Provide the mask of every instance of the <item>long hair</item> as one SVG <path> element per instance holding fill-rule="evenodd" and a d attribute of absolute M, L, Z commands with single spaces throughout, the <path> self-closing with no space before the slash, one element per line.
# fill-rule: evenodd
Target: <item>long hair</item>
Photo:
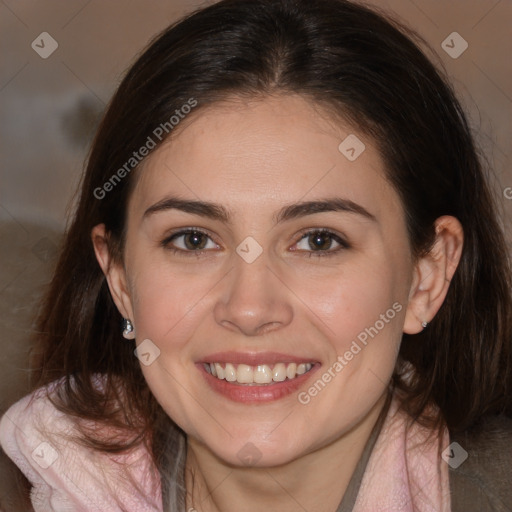
<path fill-rule="evenodd" d="M 55 405 L 68 414 L 114 426 L 132 434 L 128 441 L 97 439 L 91 434 L 84 441 L 99 450 L 120 451 L 145 442 L 162 474 L 173 457 L 172 490 L 168 481 L 163 488 L 164 502 L 176 510 L 184 509 L 182 471 L 186 449 L 184 433 L 168 418 L 147 387 L 132 346 L 121 335 L 121 316 L 115 307 L 104 276 L 96 260 L 90 236 L 94 225 L 105 223 L 112 259 L 122 262 L 128 200 L 144 164 L 125 167 L 133 155 L 152 136 L 156 148 L 172 134 L 171 128 L 158 139 L 154 131 L 192 99 L 198 103 L 189 116 L 200 115 L 202 109 L 224 98 L 298 94 L 354 125 L 375 141 L 385 164 L 387 178 L 400 196 L 405 212 L 410 245 L 415 258 L 428 253 L 434 240 L 434 220 L 443 215 L 453 215 L 462 223 L 465 238 L 462 256 L 441 309 L 426 330 L 414 336 L 404 334 L 392 383 L 405 392 L 404 409 L 418 421 L 430 403 L 440 408 L 434 423 L 444 422 L 452 432 L 470 429 L 485 415 L 512 414 L 511 383 L 512 304 L 510 263 L 493 199 L 465 115 L 445 77 L 419 49 L 422 42 L 413 32 L 367 8 L 345 0 L 224 0 L 189 15 L 157 36 L 131 67 L 108 106 L 92 146 L 76 210 L 68 228 L 58 264 L 38 321 L 38 355 L 34 373 L 34 388 L 62 377 L 65 381 Z M 105 388 L 98 390 L 90 380 L 95 373 L 106 376 Z M 415 368 L 412 380 L 404 379 L 400 369 L 407 363 Z"/>

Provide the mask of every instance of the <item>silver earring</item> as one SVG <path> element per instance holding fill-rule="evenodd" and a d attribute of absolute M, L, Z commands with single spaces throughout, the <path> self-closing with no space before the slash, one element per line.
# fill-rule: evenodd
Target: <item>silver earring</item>
<path fill-rule="evenodd" d="M 126 339 L 131 340 L 135 338 L 135 334 L 134 327 L 132 323 L 129 319 L 123 319 L 123 337 Z"/>
<path fill-rule="evenodd" d="M 424 321 L 421 323 L 421 324 L 424 330 L 428 325 L 428 322 Z"/>

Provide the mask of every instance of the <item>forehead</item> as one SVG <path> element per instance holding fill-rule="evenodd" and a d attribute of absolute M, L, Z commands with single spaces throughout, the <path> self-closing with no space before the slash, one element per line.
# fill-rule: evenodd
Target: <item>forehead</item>
<path fill-rule="evenodd" d="M 315 199 L 336 195 L 369 205 L 378 216 L 380 210 L 401 209 L 397 195 L 386 179 L 383 161 L 372 140 L 347 124 L 331 118 L 315 104 L 299 96 L 281 96 L 249 101 L 236 100 L 219 103 L 194 113 L 170 139 L 148 157 L 142 166 L 132 202 L 135 209 L 141 210 L 160 200 L 167 194 L 217 202 L 235 211 L 247 211 L 248 207 L 261 211 L 294 201 Z"/>

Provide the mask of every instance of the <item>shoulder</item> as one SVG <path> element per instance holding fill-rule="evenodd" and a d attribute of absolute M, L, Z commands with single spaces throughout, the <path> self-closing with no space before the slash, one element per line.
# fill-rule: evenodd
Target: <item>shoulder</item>
<path fill-rule="evenodd" d="M 23 398 L 8 409 L 0 420 L 0 443 L 4 451 L 25 475 L 32 485 L 31 498 L 36 510 L 46 511 L 75 509 L 86 510 L 117 510 L 120 505 L 143 511 L 160 511 L 160 483 L 149 453 L 142 445 L 124 454 L 113 454 L 96 451 L 80 443 L 80 435 L 76 420 L 57 409 L 51 401 L 52 394 L 62 385 L 63 380 L 59 380 Z M 110 433 L 105 429 L 105 436 Z"/>
<path fill-rule="evenodd" d="M 2 416 L 0 420 L 0 443 L 5 452 L 17 463 L 20 458 L 19 448 L 27 445 L 45 429 L 65 432 L 69 431 L 69 426 L 65 416 L 54 407 L 48 396 L 61 385 L 61 381 L 56 381 L 45 387 L 41 388 L 26 396 L 11 406 Z"/>
<path fill-rule="evenodd" d="M 447 460 L 450 467 L 450 484 L 452 499 L 452 512 L 472 510 L 499 512 L 510 512 L 512 508 L 512 418 L 501 416 L 492 416 L 484 419 L 469 431 L 450 436 L 450 452 L 446 455 L 453 460 Z"/>
<path fill-rule="evenodd" d="M 5 452 L 17 463 L 15 459 L 21 456 L 20 449 L 25 449 L 36 441 L 59 444 L 63 443 L 77 434 L 77 421 L 59 410 L 54 404 L 57 394 L 64 385 L 66 379 L 62 378 L 34 391 L 11 406 L 2 416 L 0 420 L 0 443 Z M 102 376 L 95 376 L 96 385 L 102 386 Z"/>

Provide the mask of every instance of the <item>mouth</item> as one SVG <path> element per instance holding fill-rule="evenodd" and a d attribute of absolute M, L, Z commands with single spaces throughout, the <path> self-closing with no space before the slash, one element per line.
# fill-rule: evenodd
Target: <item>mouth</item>
<path fill-rule="evenodd" d="M 319 362 L 276 353 L 246 353 L 226 352 L 212 355 L 195 364 L 211 389 L 229 400 L 241 403 L 261 403 L 273 401 L 283 398 L 298 390 L 321 366 Z"/>

